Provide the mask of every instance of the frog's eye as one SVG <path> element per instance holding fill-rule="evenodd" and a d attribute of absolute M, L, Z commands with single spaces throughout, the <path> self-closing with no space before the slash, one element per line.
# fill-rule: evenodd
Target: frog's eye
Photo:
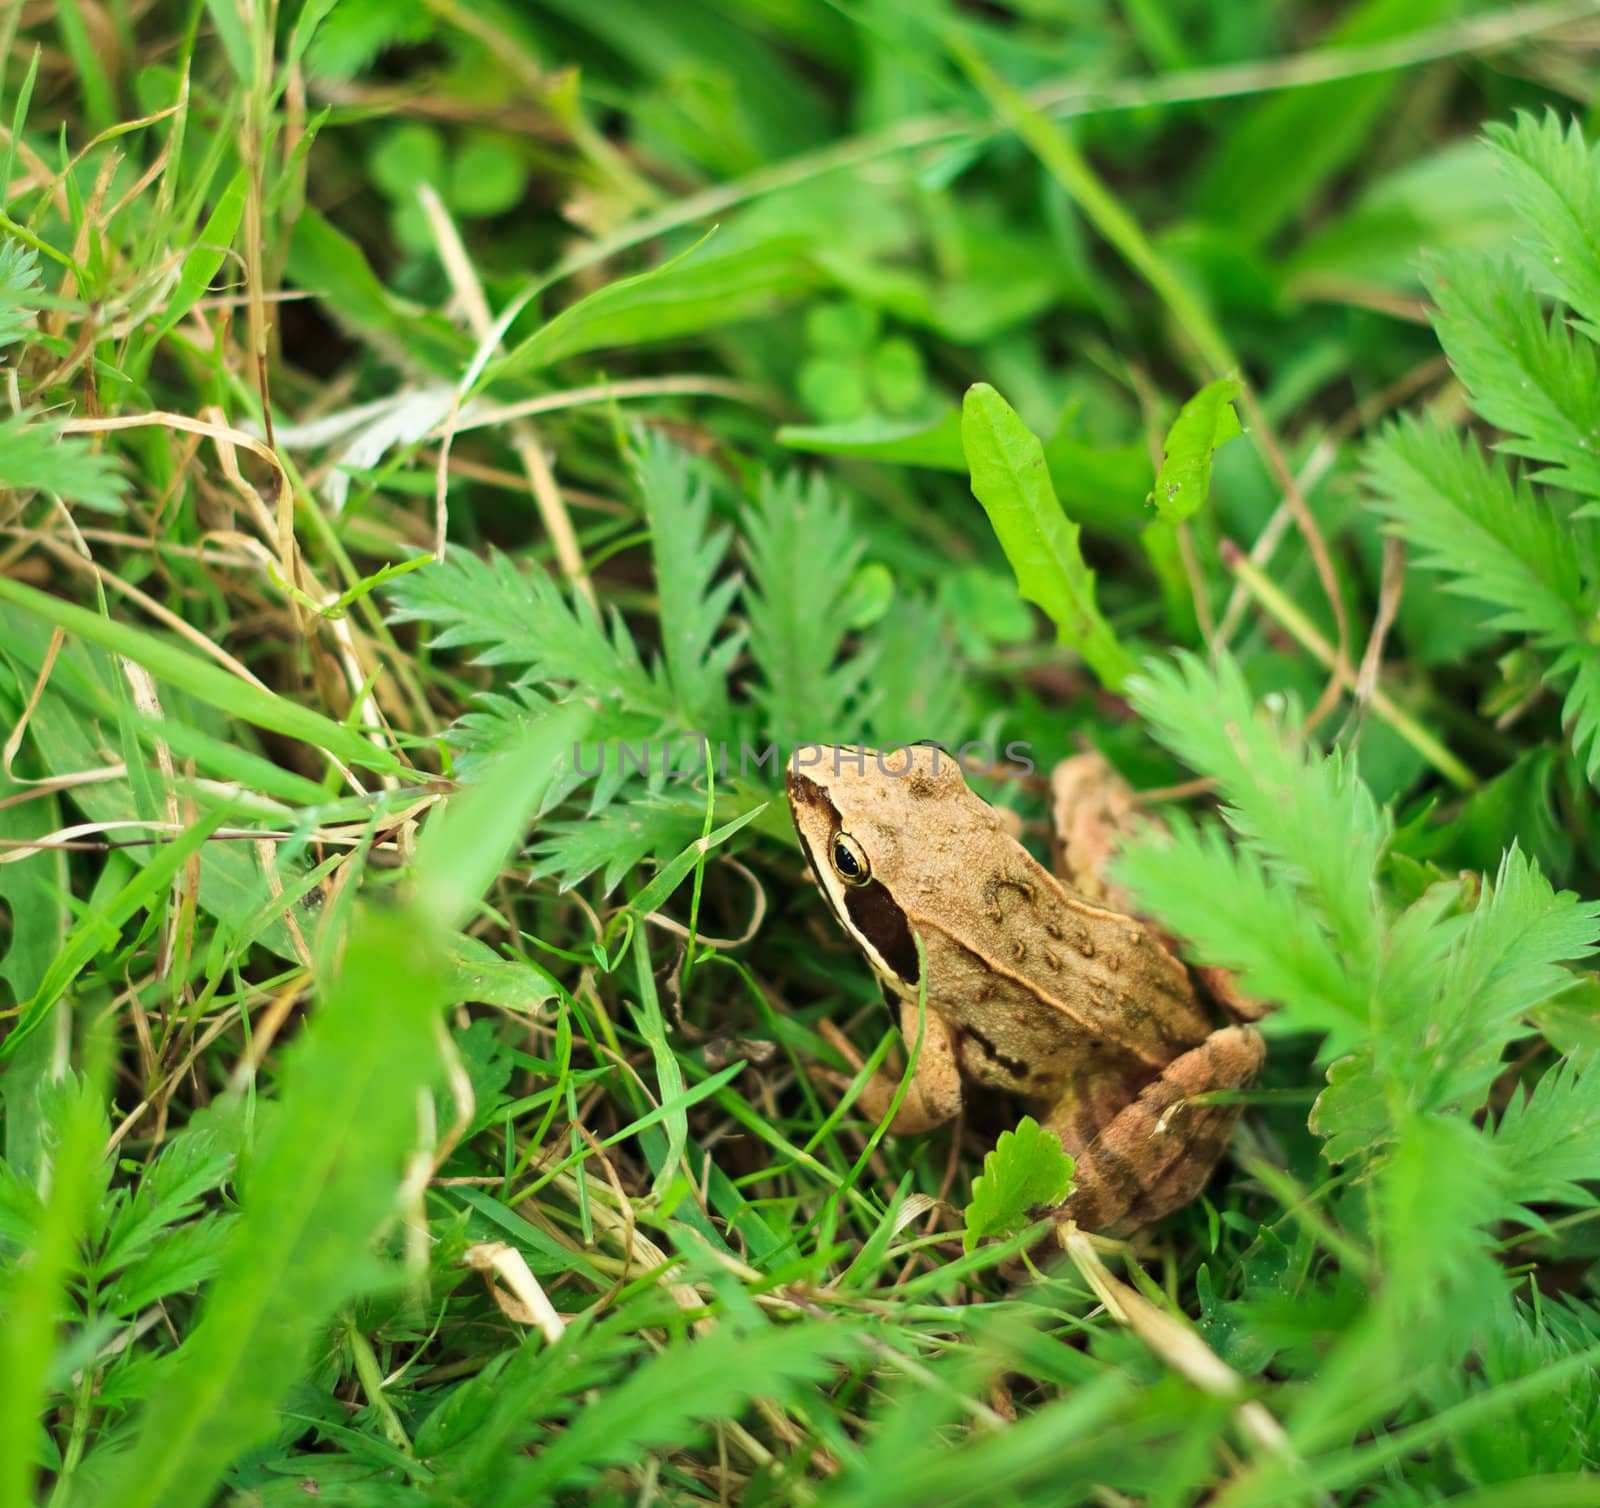
<path fill-rule="evenodd" d="M 839 876 L 848 884 L 857 886 L 866 884 L 870 878 L 870 865 L 866 855 L 855 839 L 845 832 L 839 832 L 834 839 L 832 849 L 832 863 Z"/>

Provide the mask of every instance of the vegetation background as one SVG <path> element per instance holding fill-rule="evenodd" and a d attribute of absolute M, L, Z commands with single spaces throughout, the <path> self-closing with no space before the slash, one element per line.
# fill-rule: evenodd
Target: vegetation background
<path fill-rule="evenodd" d="M 0 1505 L 536 1503 L 1576 1505 L 1600 1503 L 1599 991 L 1584 967 L 1600 929 L 1600 569 L 1600 180 L 1594 3 L 816 0 L 16 0 L 0 9 L 0 1098 Z M 843 1025 L 875 1063 L 896 1052 L 868 973 L 806 879 L 771 769 L 717 768 L 697 741 L 983 739 L 1031 746 L 1037 777 L 986 785 L 1043 851 L 1043 772 L 1077 747 L 1100 747 L 1164 814 L 1121 864 L 1141 905 L 1272 1002 L 1269 1069 L 1209 1195 L 1141 1237 L 1012 1285 L 998 1271 L 1027 1241 L 1038 1148 L 1010 1139 L 972 1193 L 996 1124 L 886 1142 L 818 1074 L 843 1065 L 818 1023 Z M 679 773 L 583 772 L 604 748 L 669 745 Z"/>

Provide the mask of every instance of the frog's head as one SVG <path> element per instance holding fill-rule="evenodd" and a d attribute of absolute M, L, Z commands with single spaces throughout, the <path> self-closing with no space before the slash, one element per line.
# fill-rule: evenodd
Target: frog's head
<path fill-rule="evenodd" d="M 848 746 L 800 745 L 786 765 L 787 795 L 799 838 L 820 887 L 841 925 L 856 941 L 881 979 L 898 993 L 916 993 L 919 975 L 917 952 L 906 912 L 907 887 L 917 861 L 919 835 L 940 827 L 944 811 L 972 800 L 955 755 L 932 745 L 899 746 L 880 751 Z"/>

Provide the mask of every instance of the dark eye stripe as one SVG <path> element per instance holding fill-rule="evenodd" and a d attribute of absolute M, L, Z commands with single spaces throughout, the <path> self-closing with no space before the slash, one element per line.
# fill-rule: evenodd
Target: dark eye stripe
<path fill-rule="evenodd" d="M 919 984 L 919 969 L 915 941 L 904 913 L 881 884 L 871 884 L 860 888 L 852 888 L 844 891 L 844 901 L 853 925 L 867 939 L 900 981 L 913 991 Z"/>

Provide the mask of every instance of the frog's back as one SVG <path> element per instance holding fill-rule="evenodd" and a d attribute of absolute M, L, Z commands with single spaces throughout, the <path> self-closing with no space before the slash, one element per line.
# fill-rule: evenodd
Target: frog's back
<path fill-rule="evenodd" d="M 972 1059 L 1000 1059 L 999 1073 L 973 1074 L 983 1081 L 1029 1079 L 1032 1093 L 1038 1082 L 1100 1056 L 1108 1073 L 1155 1071 L 1205 1038 L 1211 1028 L 1187 971 L 1143 922 L 1093 905 L 1067 891 L 1005 828 L 996 811 L 962 786 L 963 801 L 946 801 L 945 822 L 924 840 L 920 857 L 893 885 L 910 927 L 922 935 L 928 964 L 930 1002 L 977 1043 Z"/>

